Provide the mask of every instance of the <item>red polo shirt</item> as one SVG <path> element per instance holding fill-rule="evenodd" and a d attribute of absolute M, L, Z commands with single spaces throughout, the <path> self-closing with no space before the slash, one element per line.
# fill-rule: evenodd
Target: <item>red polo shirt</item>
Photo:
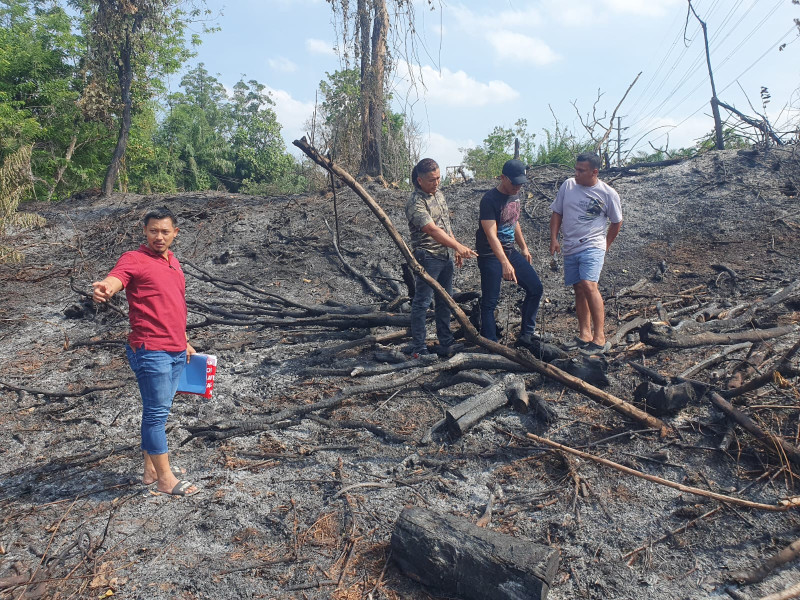
<path fill-rule="evenodd" d="M 148 246 L 143 244 L 137 250 L 124 253 L 109 274 L 121 281 L 125 289 L 129 307 L 129 318 L 131 329 L 128 342 L 135 350 L 144 344 L 147 350 L 182 351 L 186 349 L 186 335 L 187 309 L 185 299 L 185 278 L 179 263 L 170 250 L 167 259 L 152 251 Z"/>

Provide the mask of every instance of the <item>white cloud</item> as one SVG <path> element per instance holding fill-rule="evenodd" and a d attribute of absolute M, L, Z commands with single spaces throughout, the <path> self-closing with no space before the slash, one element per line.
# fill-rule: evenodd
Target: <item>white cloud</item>
<path fill-rule="evenodd" d="M 681 0 L 602 0 L 603 4 L 609 9 L 617 13 L 656 17 L 664 16 L 674 7 L 680 6 L 685 12 L 686 4 Z"/>
<path fill-rule="evenodd" d="M 677 9 L 685 12 L 686 4 L 684 0 L 600 0 L 600 3 L 592 0 L 572 0 L 568 5 L 561 0 L 545 0 L 544 7 L 548 20 L 552 20 L 562 25 L 572 27 L 584 27 L 599 23 L 606 24 L 611 19 L 626 15 L 645 17 L 662 17 Z"/>
<path fill-rule="evenodd" d="M 306 134 L 306 123 L 310 118 L 314 110 L 314 106 L 313 102 L 304 102 L 293 99 L 290 93 L 284 90 L 278 90 L 267 87 L 265 91 L 269 91 L 271 99 L 275 102 L 274 108 L 278 121 L 282 127 L 282 135 L 288 147 L 293 148 L 291 145 L 292 141 L 301 137 Z"/>
<path fill-rule="evenodd" d="M 476 13 L 463 5 L 455 5 L 444 10 L 446 18 L 452 16 L 460 27 L 472 35 L 482 35 L 489 29 L 504 29 L 529 31 L 531 28 L 543 24 L 542 13 L 536 8 L 530 7 L 520 10 L 505 10 L 500 12 L 492 11 L 482 14 Z"/>
<path fill-rule="evenodd" d="M 417 66 L 413 67 L 413 79 L 417 85 L 416 94 L 424 98 L 428 104 L 452 107 L 478 107 L 493 104 L 500 104 L 519 98 L 519 93 L 509 85 L 499 80 L 492 80 L 487 83 L 479 82 L 461 70 L 453 72 L 446 68 L 439 71 L 427 65 L 422 67 Z M 411 75 L 410 71 L 412 67 L 406 63 L 400 63 L 398 67 L 398 77 L 402 83 L 401 87 L 406 87 L 409 94 L 413 95 L 415 91 L 410 89 Z"/>
<path fill-rule="evenodd" d="M 494 49 L 498 57 L 502 59 L 510 59 L 525 63 L 530 63 L 541 66 L 549 65 L 559 60 L 559 56 L 544 42 L 526 35 L 505 30 L 496 30 L 487 33 L 487 39 Z"/>
<path fill-rule="evenodd" d="M 285 57 L 281 56 L 282 57 L 268 59 L 268 65 L 274 70 L 284 72 L 293 72 L 297 70 L 297 66 L 294 62 L 289 59 Z"/>
<path fill-rule="evenodd" d="M 308 38 L 305 43 L 306 49 L 309 53 L 330 56 L 335 56 L 336 53 L 331 43 L 321 40 L 313 38 Z"/>
<path fill-rule="evenodd" d="M 427 136 L 427 139 L 423 133 L 423 144 L 421 156 L 426 157 L 431 157 L 439 163 L 444 177 L 447 166 L 456 166 L 462 164 L 462 159 L 463 155 L 459 148 L 468 148 L 473 147 L 477 144 L 471 140 L 455 140 L 438 133 L 430 132 Z"/>

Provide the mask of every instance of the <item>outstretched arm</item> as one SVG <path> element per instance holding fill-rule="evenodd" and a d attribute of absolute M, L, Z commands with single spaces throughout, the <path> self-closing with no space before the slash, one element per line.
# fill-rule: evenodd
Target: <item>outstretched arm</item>
<path fill-rule="evenodd" d="M 472 258 L 477 257 L 477 253 L 470 248 L 460 243 L 453 237 L 448 234 L 445 230 L 438 226 L 432 221 L 420 229 L 425 233 L 431 236 L 434 240 L 443 245 L 454 250 L 456 254 L 456 262 L 460 265 L 464 258 Z"/>
<path fill-rule="evenodd" d="M 122 290 L 124 286 L 118 278 L 112 276 L 108 276 L 103 281 L 97 281 L 92 283 L 93 291 L 92 297 L 95 302 L 102 303 L 106 302 L 117 293 Z"/>

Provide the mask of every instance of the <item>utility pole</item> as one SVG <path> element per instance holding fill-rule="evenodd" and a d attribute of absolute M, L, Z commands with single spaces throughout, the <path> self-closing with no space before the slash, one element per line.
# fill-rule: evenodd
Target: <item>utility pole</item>
<path fill-rule="evenodd" d="M 712 95 L 711 102 L 712 112 L 715 124 L 715 130 L 716 148 L 720 150 L 724 149 L 724 144 L 722 126 L 719 108 L 719 101 L 717 97 L 711 64 L 709 47 L 706 23 L 699 17 L 692 5 L 691 0 L 688 0 L 689 9 L 697 19 L 701 25 L 703 31 L 708 71 L 710 79 L 712 91 Z M 687 27 L 689 16 L 687 11 Z"/>
<path fill-rule="evenodd" d="M 616 117 L 617 121 L 616 128 L 617 132 L 616 163 L 618 167 L 622 166 L 621 150 L 622 144 L 628 141 L 628 138 L 623 138 L 621 133 L 629 128 L 627 127 L 622 127 L 621 122 L 621 117 Z M 613 127 L 613 120 L 612 125 Z"/>

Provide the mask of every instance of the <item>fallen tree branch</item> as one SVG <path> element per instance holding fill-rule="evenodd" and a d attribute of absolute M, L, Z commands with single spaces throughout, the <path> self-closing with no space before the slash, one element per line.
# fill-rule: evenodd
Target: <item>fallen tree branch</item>
<path fill-rule="evenodd" d="M 650 323 L 640 328 L 640 338 L 644 343 L 657 348 L 689 348 L 707 345 L 720 345 L 735 344 L 743 342 L 756 342 L 779 337 L 795 332 L 799 329 L 793 325 L 764 329 L 757 329 L 745 332 L 722 334 L 709 332 L 692 335 L 679 335 L 672 330 L 660 325 Z"/>
<path fill-rule="evenodd" d="M 790 364 L 791 360 L 800 349 L 800 338 L 784 355 L 778 362 L 776 367 L 760 375 L 755 377 L 738 387 L 721 392 L 720 395 L 725 398 L 732 398 L 741 395 L 759 388 L 773 381 L 776 373 L 785 377 L 791 375 L 798 375 L 798 370 L 793 368 Z"/>
<path fill-rule="evenodd" d="M 79 390 L 75 391 L 66 391 L 46 390 L 16 386 L 0 380 L 0 386 L 16 391 L 26 392 L 35 395 L 42 395 L 47 397 L 60 398 L 83 396 L 93 392 L 117 389 L 126 385 L 135 380 L 132 378 L 127 378 L 119 382 L 104 384 L 100 384 L 93 386 L 86 386 Z"/>
<path fill-rule="evenodd" d="M 791 444 L 780 437 L 765 431 L 746 415 L 742 412 L 735 408 L 719 394 L 712 391 L 708 396 L 713 405 L 715 406 L 740 425 L 762 443 L 767 450 L 778 456 L 779 459 L 787 458 L 795 464 L 800 464 L 800 449 Z"/>
<path fill-rule="evenodd" d="M 627 564 L 630 566 L 634 563 L 639 553 L 644 551 L 653 544 L 662 542 L 686 531 L 700 521 L 713 515 L 720 511 L 722 507 L 719 506 L 686 523 L 682 526 L 672 530 L 655 540 L 645 545 L 640 546 L 622 557 L 624 559 L 629 559 Z"/>
<path fill-rule="evenodd" d="M 752 570 L 746 571 L 737 571 L 730 574 L 730 577 L 740 583 L 748 584 L 752 584 L 760 582 L 768 575 L 777 568 L 787 563 L 796 559 L 800 556 L 800 539 L 797 539 L 761 564 L 760 566 Z"/>
<path fill-rule="evenodd" d="M 504 356 L 528 369 L 542 374 L 588 397 L 593 400 L 649 427 L 658 427 L 665 436 L 671 429 L 667 424 L 630 404 L 587 383 L 555 367 L 537 359 L 528 353 L 523 353 L 494 342 L 480 335 L 462 309 L 437 281 L 429 275 L 415 258 L 388 216 L 362 186 L 349 174 L 310 146 L 304 136 L 301 140 L 296 140 L 292 143 L 324 169 L 331 171 L 351 188 L 365 202 L 387 231 L 412 270 L 420 276 L 448 306 L 461 326 L 466 339 L 495 353 Z"/>
<path fill-rule="evenodd" d="M 223 440 L 266 430 L 283 421 L 294 419 L 313 412 L 332 409 L 342 404 L 345 399 L 360 394 L 372 394 L 402 387 L 410 384 L 424 376 L 434 372 L 455 369 L 484 368 L 489 364 L 489 368 L 520 368 L 516 364 L 501 357 L 478 354 L 461 353 L 445 361 L 417 369 L 399 378 L 376 377 L 360 385 L 345 387 L 331 397 L 316 403 L 289 408 L 267 416 L 259 422 L 254 423 L 252 417 L 245 423 L 237 423 L 225 428 L 218 425 L 187 428 L 191 435 L 181 442 L 181 446 L 196 437 L 204 437 L 211 440 Z"/>
<path fill-rule="evenodd" d="M 572 448 L 527 432 L 527 438 L 550 447 L 608 466 L 621 472 L 690 494 L 714 499 L 719 501 L 744 507 L 768 511 L 779 512 L 785 511 L 792 507 L 791 505 L 771 505 L 753 502 L 681 484 L 655 476 L 647 474 L 614 462 Z"/>
<path fill-rule="evenodd" d="M 764 596 L 758 600 L 791 600 L 800 597 L 800 583 L 797 583 L 779 592 L 765 596 Z"/>
<path fill-rule="evenodd" d="M 393 300 L 394 297 L 382 291 L 370 280 L 351 265 L 343 256 L 340 251 L 337 241 L 337 236 L 331 228 L 326 219 L 323 219 L 332 237 L 332 242 L 334 249 L 342 264 L 348 272 L 363 283 L 368 290 L 382 299 L 388 301 Z"/>
<path fill-rule="evenodd" d="M 701 371 L 722 361 L 725 357 L 734 352 L 750 347 L 753 342 L 743 342 L 743 343 L 732 345 L 694 365 L 681 373 L 678 377 L 685 378 L 690 377 Z"/>

